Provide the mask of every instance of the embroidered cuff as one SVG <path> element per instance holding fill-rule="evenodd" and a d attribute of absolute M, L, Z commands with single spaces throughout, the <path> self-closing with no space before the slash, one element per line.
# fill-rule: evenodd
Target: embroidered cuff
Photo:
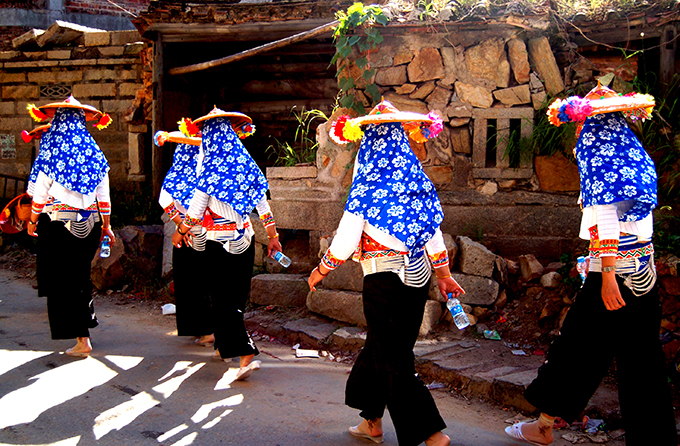
<path fill-rule="evenodd" d="M 322 265 L 326 268 L 330 270 L 334 270 L 346 261 L 336 258 L 331 252 L 329 248 L 321 260 Z"/>
<path fill-rule="evenodd" d="M 172 203 L 163 209 L 165 212 L 171 220 L 176 216 L 180 214 L 179 210 L 177 210 L 176 206 Z"/>
<path fill-rule="evenodd" d="M 36 214 L 40 214 L 43 210 L 45 206 L 45 203 L 41 203 L 43 204 L 33 202 L 32 205 L 32 213 Z"/>
<path fill-rule="evenodd" d="M 428 255 L 431 261 L 434 268 L 439 268 L 445 266 L 449 264 L 448 252 L 445 250 L 432 255 Z"/>
<path fill-rule="evenodd" d="M 191 227 L 201 224 L 202 220 L 197 218 L 192 217 L 188 215 L 186 215 L 183 221 L 183 222 L 186 226 Z"/>
<path fill-rule="evenodd" d="M 264 228 L 275 224 L 275 220 L 271 212 L 268 212 L 260 216 L 260 219 L 263 224 Z"/>
<path fill-rule="evenodd" d="M 612 256 L 616 256 L 618 253 L 619 239 L 608 239 L 600 240 L 594 239 L 596 240 L 591 240 L 590 247 L 590 255 L 594 257 Z"/>
<path fill-rule="evenodd" d="M 102 215 L 110 215 L 111 213 L 111 204 L 108 202 L 98 201 L 98 206 L 99 210 Z"/>

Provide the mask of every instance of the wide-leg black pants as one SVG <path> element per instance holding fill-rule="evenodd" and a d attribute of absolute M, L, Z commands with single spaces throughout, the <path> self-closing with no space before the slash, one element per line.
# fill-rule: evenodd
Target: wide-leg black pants
<path fill-rule="evenodd" d="M 260 353 L 248 334 L 245 326 L 243 314 L 250 290 L 255 249 L 253 242 L 245 252 L 238 254 L 232 254 L 226 251 L 221 243 L 208 240 L 206 244 L 206 257 L 204 262 L 205 270 L 200 273 L 200 279 L 206 283 L 206 289 L 210 299 L 214 320 L 215 347 L 223 359 Z"/>
<path fill-rule="evenodd" d="M 200 336 L 213 334 L 213 314 L 211 307 L 210 298 L 206 290 L 207 283 L 204 277 L 200 277 L 205 265 L 207 257 L 205 251 L 197 251 L 190 247 L 184 245 L 180 248 L 173 247 L 173 271 L 174 291 L 178 336 Z"/>
<path fill-rule="evenodd" d="M 87 237 L 80 239 L 67 230 L 63 222 L 50 220 L 49 216 L 42 214 L 37 227 L 38 242 L 37 276 L 40 296 L 47 296 L 47 311 L 52 339 L 70 339 L 90 336 L 89 329 L 98 325 L 92 299 L 91 263 L 98 247 L 102 227 L 96 225 Z"/>
<path fill-rule="evenodd" d="M 627 446 L 678 446 L 672 402 L 659 335 L 661 312 L 657 286 L 645 295 L 637 297 L 617 278 L 622 297 L 626 303 L 626 307 L 613 311 L 607 310 L 601 298 L 602 273 L 589 273 L 585 282 L 565 320 L 560 335 L 550 347 L 544 365 L 540 367 L 537 377 L 525 391 L 525 398 L 542 412 L 552 416 L 559 416 L 570 422 L 578 417 L 610 368 L 612 361 L 616 361 L 620 406 L 625 429 Z"/>
<path fill-rule="evenodd" d="M 386 406 L 390 413 L 400 446 L 418 445 L 433 434 L 444 429 L 446 425 L 441 417 L 431 394 L 417 375 L 415 370 L 413 350 L 422 321 L 429 285 L 419 288 L 407 287 L 392 271 L 368 275 L 364 278 L 363 299 L 364 312 L 368 326 L 366 342 L 353 367 L 347 382 L 345 403 L 349 406 L 361 410 L 360 416 L 366 419 L 382 418 Z"/>

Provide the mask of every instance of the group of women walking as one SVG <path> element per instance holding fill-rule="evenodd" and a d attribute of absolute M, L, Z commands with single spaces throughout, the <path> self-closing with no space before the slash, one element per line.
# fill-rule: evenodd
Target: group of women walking
<path fill-rule="evenodd" d="M 445 217 L 434 186 L 411 149 L 409 140 L 423 142 L 441 132 L 442 122 L 437 115 L 402 112 L 383 100 L 368 115 L 356 118 L 344 116 L 331 123 L 329 134 L 338 145 L 360 140 L 351 189 L 335 237 L 308 281 L 311 290 L 349 257 L 361 264 L 364 273 L 363 302 L 368 335 L 346 383 L 345 404 L 360 411 L 361 423 L 349 428 L 349 434 L 376 443 L 384 442 L 382 420 L 385 409 L 389 410 L 400 445 L 448 446 L 452 440 L 443 432 L 446 426 L 428 390 L 415 372 L 413 350 L 422 320 L 432 272 L 443 297 L 458 297 L 466 293 L 452 277 L 440 225 Z M 656 201 L 656 180 L 643 149 L 629 147 L 635 137 L 629 132 L 617 140 L 615 135 L 629 127 L 616 110 L 579 107 L 579 118 L 586 121 L 577 149 L 583 194 L 585 238 L 591 239 L 592 270 L 559 339 L 526 396 L 544 413 L 536 423 L 511 426 L 506 433 L 518 441 L 538 445 L 551 445 L 553 416 L 573 417 L 582 410 L 615 355 L 622 375 L 622 408 L 627 430 L 630 426 L 629 446 L 654 438 L 659 446 L 676 446 L 667 424 L 673 419 L 667 398 L 653 411 L 646 410 L 664 388 L 659 344 L 652 333 L 659 320 L 648 219 Z M 179 131 L 154 134 L 155 143 L 176 142 L 173 164 L 163 182 L 159 202 L 176 227 L 172 240 L 178 336 L 195 336 L 197 344 L 213 346 L 215 359 L 240 358 L 236 379 L 245 379 L 261 367 L 257 348 L 245 329 L 243 313 L 249 293 L 254 257 L 252 211 L 256 211 L 268 235 L 267 254 L 272 255 L 281 249 L 275 221 L 266 198 L 267 180 L 240 140 L 255 131 L 251 119 L 245 114 L 214 109 L 202 118 L 181 120 Z M 107 235 L 116 242 L 109 223 L 110 205 L 106 159 L 85 128 L 85 120 L 107 121 L 100 111 L 71 99 L 31 110 L 42 121 L 53 117 L 51 128 L 46 130 L 31 174 L 33 203 L 29 234 L 39 236 L 38 277 L 40 294 L 47 296 L 52 339 L 76 338 L 78 343 L 65 354 L 87 357 L 92 349 L 88 330 L 97 325 L 90 292 L 89 265 L 101 237 Z M 596 370 L 585 366 L 578 347 L 597 338 L 609 349 Z M 645 335 L 634 340 L 625 324 L 644 315 Z M 626 169 L 635 161 L 640 165 L 631 182 L 645 182 L 632 194 Z M 614 167 L 604 177 L 588 168 L 604 161 Z M 626 110 L 648 108 L 650 102 L 622 100 Z M 599 185 L 601 177 L 616 185 L 605 197 Z M 618 153 L 619 159 L 596 160 L 601 150 Z M 644 396 L 646 387 L 631 382 L 641 378 L 652 382 L 650 396 Z M 575 115 L 573 107 L 553 113 L 561 117 Z M 649 419 L 650 424 L 638 427 L 631 417 Z M 593 314 L 608 321 L 600 331 L 601 322 L 593 321 Z M 208 280 L 196 280 L 197 265 Z M 651 435 L 650 426 L 654 420 L 659 434 Z M 644 362 L 635 362 L 631 357 L 644 354 Z M 557 392 L 569 380 L 575 384 Z M 604 341 L 602 331 L 612 328 Z M 639 221 L 638 226 L 618 221 Z"/>

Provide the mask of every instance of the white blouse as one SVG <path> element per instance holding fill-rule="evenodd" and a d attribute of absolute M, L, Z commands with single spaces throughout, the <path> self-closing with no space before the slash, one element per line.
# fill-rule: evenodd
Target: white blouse
<path fill-rule="evenodd" d="M 38 175 L 34 189 L 33 202 L 42 204 L 47 203 L 49 197 L 53 197 L 56 201 L 78 209 L 87 209 L 96 201 L 110 203 L 109 177 L 107 173 L 93 192 L 86 195 L 70 190 L 53 180 L 41 171 Z"/>

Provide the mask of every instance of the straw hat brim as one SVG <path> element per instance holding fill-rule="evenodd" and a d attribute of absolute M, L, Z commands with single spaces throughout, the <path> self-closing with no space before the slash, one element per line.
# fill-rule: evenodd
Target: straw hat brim
<path fill-rule="evenodd" d="M 46 132 L 51 126 L 51 124 L 46 124 L 37 127 L 27 132 L 28 135 L 33 136 Z"/>
<path fill-rule="evenodd" d="M 198 124 L 210 119 L 221 117 L 225 117 L 230 118 L 231 123 L 234 128 L 238 127 L 246 123 L 252 123 L 252 119 L 248 116 L 242 113 L 236 112 L 221 112 L 217 113 L 210 113 L 191 121 L 195 124 Z"/>
<path fill-rule="evenodd" d="M 653 100 L 637 97 L 617 96 L 600 99 L 594 99 L 590 100 L 590 104 L 593 110 L 591 115 L 636 110 L 647 108 L 655 106 L 655 101 Z"/>
<path fill-rule="evenodd" d="M 64 102 L 58 102 L 36 107 L 51 119 L 58 108 L 66 108 L 83 109 L 86 114 L 86 121 L 99 120 L 104 114 L 103 112 L 95 108 L 95 107 L 83 104 L 76 104 Z"/>
<path fill-rule="evenodd" d="M 202 141 L 201 137 L 189 137 L 185 135 L 178 131 L 174 131 L 172 132 L 168 132 L 168 141 L 171 142 L 195 146 L 200 146 Z"/>
<path fill-rule="evenodd" d="M 430 124 L 434 121 L 429 116 L 413 112 L 400 112 L 376 114 L 371 114 L 356 118 L 353 118 L 351 121 L 359 125 L 376 124 L 399 122 L 422 122 Z"/>

